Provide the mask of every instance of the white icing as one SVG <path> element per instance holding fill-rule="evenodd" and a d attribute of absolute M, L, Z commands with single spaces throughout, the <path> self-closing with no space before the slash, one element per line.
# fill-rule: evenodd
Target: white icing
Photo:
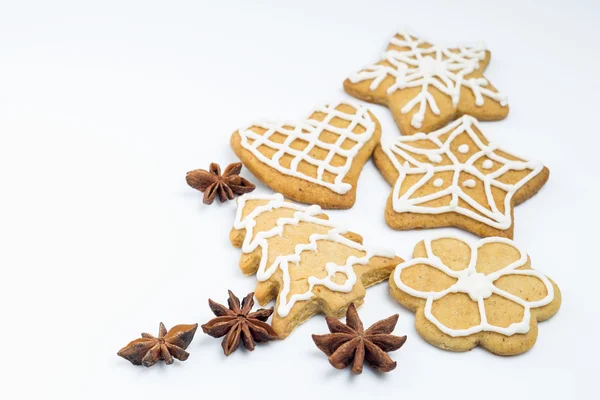
<path fill-rule="evenodd" d="M 259 281 L 266 281 L 280 268 L 283 276 L 283 284 L 279 296 L 279 304 L 277 311 L 280 317 L 286 317 L 296 302 L 310 299 L 313 295 L 313 286 L 322 285 L 333 291 L 348 293 L 352 290 L 357 281 L 357 277 L 354 271 L 354 264 L 366 265 L 373 256 L 384 257 L 393 259 L 396 254 L 392 251 L 369 248 L 348 239 L 342 236 L 347 230 L 336 227 L 329 221 L 315 217 L 322 213 L 321 208 L 315 205 L 306 207 L 285 201 L 281 194 L 269 195 L 257 195 L 245 194 L 238 199 L 238 207 L 234 224 L 234 229 L 246 229 L 246 234 L 242 247 L 243 253 L 250 253 L 260 246 L 262 252 L 260 264 L 256 276 Z M 327 276 L 320 278 L 313 276 L 308 277 L 309 288 L 303 293 L 294 294 L 288 299 L 288 295 L 290 291 L 290 279 L 289 268 L 290 264 L 298 264 L 302 251 L 317 251 L 317 244 L 319 240 L 333 241 L 358 251 L 365 252 L 365 256 L 361 257 L 349 256 L 344 265 L 338 265 L 332 262 L 326 264 Z M 271 265 L 267 265 L 268 251 L 268 237 L 281 236 L 286 225 L 296 225 L 301 221 L 331 228 L 326 234 L 312 234 L 309 238 L 309 243 L 296 245 L 294 254 L 280 254 Z M 256 224 L 256 219 L 260 214 L 279 208 L 287 208 L 296 211 L 292 218 L 280 218 L 272 229 L 254 234 L 253 230 Z M 269 202 L 265 205 L 259 206 L 242 219 L 242 214 L 245 204 L 248 200 L 264 200 Z M 332 279 L 338 273 L 343 273 L 347 278 L 343 284 L 335 283 Z"/>
<path fill-rule="evenodd" d="M 434 163 L 438 163 L 442 162 L 443 158 L 440 155 L 436 154 L 428 154 L 428 157 L 430 161 Z"/>
<path fill-rule="evenodd" d="M 480 239 L 476 244 L 469 244 L 471 255 L 468 267 L 460 271 L 456 271 L 443 264 L 442 260 L 433 253 L 431 245 L 432 240 L 424 240 L 427 257 L 413 259 L 397 266 L 393 275 L 394 281 L 400 290 L 414 297 L 421 298 L 426 300 L 424 312 L 426 318 L 444 333 L 453 337 L 466 336 L 484 331 L 489 332 L 496 332 L 508 336 L 527 333 L 530 329 L 531 309 L 541 307 L 550 303 L 554 298 L 553 286 L 545 275 L 531 269 L 521 270 L 517 269 L 526 264 L 528 258 L 526 253 L 517 247 L 512 240 L 496 237 Z M 467 293 L 473 301 L 477 302 L 480 316 L 480 323 L 467 329 L 452 329 L 440 322 L 432 313 L 433 302 L 443 297 L 449 293 Z M 437 292 L 425 292 L 414 289 L 406 285 L 401 279 L 401 273 L 405 269 L 418 264 L 424 264 L 437 269 L 449 276 L 458 279 L 456 283 L 444 290 Z M 520 255 L 518 260 L 499 270 L 486 275 L 476 271 L 478 249 L 488 243 L 505 243 L 518 250 Z M 546 288 L 547 294 L 544 298 L 537 301 L 528 301 L 498 288 L 493 283 L 501 277 L 510 275 L 522 275 L 534 277 L 540 280 Z M 524 314 L 522 320 L 507 327 L 500 327 L 490 324 L 487 319 L 484 301 L 493 294 L 498 295 L 516 303 L 524 308 Z M 454 239 L 445 237 L 437 239 Z"/>
<path fill-rule="evenodd" d="M 493 90 L 486 79 L 481 77 L 469 78 L 464 78 L 481 67 L 479 62 L 485 59 L 486 49 L 484 44 L 448 47 L 427 42 L 416 38 L 407 31 L 402 31 L 391 39 L 390 44 L 410 49 L 400 51 L 396 50 L 391 50 L 384 52 L 383 60 L 391 65 L 373 64 L 353 75 L 349 79 L 352 83 L 356 83 L 367 80 L 371 80 L 370 91 L 376 90 L 387 76 L 393 77 L 396 81 L 387 88 L 387 93 L 391 94 L 398 90 L 413 87 L 420 87 L 421 91 L 399 110 L 404 114 L 408 113 L 418 105 L 419 109 L 412 117 L 411 125 L 416 128 L 421 128 L 427 107 L 436 115 L 440 115 L 440 110 L 434 97 L 430 91 L 430 87 L 435 88 L 452 99 L 454 107 L 458 105 L 463 87 L 470 89 L 475 98 L 475 103 L 478 107 L 483 106 L 485 101 L 484 96 L 504 106 L 508 104 L 505 96 Z"/>
<path fill-rule="evenodd" d="M 463 186 L 470 188 L 474 188 L 476 185 L 476 184 L 475 180 L 471 179 L 470 179 L 463 181 Z"/>
<path fill-rule="evenodd" d="M 433 185 L 436 187 L 441 187 L 443 184 L 443 180 L 440 178 L 438 178 L 434 180 Z"/>
<path fill-rule="evenodd" d="M 489 160 L 485 160 L 482 164 L 482 168 L 485 169 L 491 169 L 493 166 L 493 161 Z"/>
<path fill-rule="evenodd" d="M 496 152 L 496 146 L 492 144 L 485 145 L 473 129 L 479 129 L 478 121 L 466 115 L 441 129 L 428 134 L 420 133 L 409 136 L 400 136 L 390 141 L 382 142 L 382 148 L 399 172 L 399 176 L 394 186 L 392 203 L 394 211 L 398 213 L 409 212 L 425 214 L 439 214 L 449 212 L 456 212 L 498 229 L 506 230 L 512 225 L 511 202 L 514 195 L 519 189 L 542 171 L 543 165 L 538 161 L 519 161 L 507 159 Z M 477 202 L 463 191 L 459 183 L 460 172 L 465 172 L 482 181 L 489 208 Z M 477 151 L 464 162 L 460 162 L 456 155 L 450 150 L 450 144 L 455 137 L 463 133 L 467 134 L 477 147 Z M 449 171 L 454 173 L 450 187 L 419 197 L 412 197 L 416 191 L 428 182 L 438 173 Z M 502 183 L 499 177 L 512 170 L 520 171 L 527 169 L 532 171 L 515 184 Z M 502 166 L 493 172 L 482 172 L 473 164 L 479 159 L 485 156 Z M 429 159 L 434 155 L 440 158 L 444 155 L 451 161 L 450 165 L 435 165 L 419 161 L 410 154 L 426 155 Z M 500 211 L 492 194 L 492 187 L 505 191 L 504 212 Z M 402 184 L 408 175 L 422 175 L 421 179 L 407 190 L 404 194 L 400 195 Z M 433 207 L 420 205 L 451 194 L 451 201 L 447 206 Z M 426 149 L 412 146 L 411 142 L 429 140 L 438 147 L 434 149 Z M 459 199 L 468 203 L 475 211 L 459 205 Z M 402 165 L 397 156 L 410 163 Z M 468 179 L 464 186 L 473 187 Z M 448 133 L 447 138 L 439 138 Z"/>
<path fill-rule="evenodd" d="M 470 275 L 461 276 L 456 283 L 454 289 L 457 293 L 460 292 L 467 293 L 473 301 L 478 301 L 481 299 L 485 299 L 489 297 L 493 294 L 493 283 L 489 281 L 484 273 L 474 273 Z"/>
<path fill-rule="evenodd" d="M 343 181 L 350 169 L 354 158 L 358 152 L 372 136 L 375 130 L 375 123 L 369 114 L 367 109 L 361 105 L 353 102 L 342 101 L 337 103 L 316 108 L 313 112 L 317 112 L 326 114 L 325 118 L 321 121 L 309 118 L 300 122 L 277 123 L 261 122 L 239 129 L 242 146 L 249 151 L 259 160 L 270 167 L 286 175 L 292 176 L 326 187 L 338 194 L 346 194 L 353 186 Z M 317 177 L 306 175 L 298 170 L 298 166 L 301 160 L 317 167 Z M 322 141 L 319 137 L 323 131 L 328 131 L 340 136 L 335 143 L 329 143 Z M 324 160 L 316 159 L 310 155 L 311 150 L 316 147 L 327 150 L 328 154 Z M 257 149 L 262 145 L 278 150 L 271 158 L 266 156 Z M 309 144 L 300 151 L 289 146 L 296 140 L 302 140 Z M 349 123 L 347 127 L 342 128 L 331 125 L 333 118 L 345 120 Z M 352 115 L 335 109 L 341 105 L 348 105 L 356 109 Z M 332 158 L 337 155 L 345 158 L 345 164 L 338 166 L 331 165 Z M 293 158 L 289 167 L 283 166 L 280 161 L 285 154 L 291 155 Z M 271 140 L 271 136 L 277 133 L 286 136 L 283 144 Z M 325 172 L 329 172 L 335 176 L 334 182 L 327 182 L 323 178 Z M 355 142 L 351 148 L 343 149 L 341 146 L 347 139 Z M 262 135 L 250 130 L 252 126 L 262 128 L 266 130 Z M 361 133 L 352 132 L 358 125 L 365 130 Z M 251 144 L 248 139 L 254 140 Z"/>
<path fill-rule="evenodd" d="M 469 150 L 469 146 L 467 144 L 463 144 L 458 147 L 458 151 L 463 154 L 466 154 Z"/>

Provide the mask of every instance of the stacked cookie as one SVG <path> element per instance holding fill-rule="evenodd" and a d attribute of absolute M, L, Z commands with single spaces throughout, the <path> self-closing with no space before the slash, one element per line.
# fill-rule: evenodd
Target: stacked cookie
<path fill-rule="evenodd" d="M 517 157 L 487 140 L 478 122 L 505 119 L 509 110 L 506 98 L 482 75 L 491 58 L 484 45 L 440 46 L 403 30 L 392 37 L 381 59 L 349 77 L 344 83 L 345 92 L 361 100 L 388 106 L 402 135 L 380 142 L 381 127 L 375 116 L 362 104 L 346 101 L 325 105 L 311 111 L 306 119 L 292 122 L 258 123 L 235 131 L 230 142 L 235 153 L 252 173 L 281 195 L 259 197 L 246 195 L 240 199 L 231 241 L 244 252 L 240 266 L 245 273 L 258 273 L 257 298 L 261 304 L 274 298 L 278 299 L 272 328 L 283 338 L 297 325 L 318 312 L 339 318 L 352 303 L 362 304 L 365 287 L 388 278 L 393 298 L 416 313 L 417 330 L 426 341 L 444 349 L 463 351 L 481 345 L 498 355 L 522 354 L 534 345 L 537 335 L 537 323 L 556 314 L 561 300 L 559 288 L 542 274 L 531 269 L 529 257 L 510 240 L 514 234 L 513 207 L 534 196 L 549 178 L 549 170 L 540 162 Z M 385 220 L 391 228 L 401 230 L 454 226 L 485 238 L 472 244 L 451 237 L 417 243 L 412 260 L 404 263 L 392 253 L 376 251 L 363 245 L 361 237 L 332 226 L 319 209 L 349 209 L 354 203 L 361 169 L 371 156 L 392 190 L 385 206 Z M 307 208 L 284 200 L 283 196 L 312 206 Z"/>

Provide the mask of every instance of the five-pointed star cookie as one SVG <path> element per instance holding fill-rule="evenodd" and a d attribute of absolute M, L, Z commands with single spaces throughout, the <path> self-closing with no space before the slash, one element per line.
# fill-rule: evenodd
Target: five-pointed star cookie
<path fill-rule="evenodd" d="M 317 313 L 341 319 L 350 304 L 359 305 L 363 303 L 365 288 L 388 278 L 391 272 L 402 260 L 392 252 L 365 247 L 360 236 L 336 227 L 329 221 L 318 206 L 304 207 L 284 200 L 281 194 L 267 196 L 244 195 L 238 199 L 238 210 L 230 237 L 233 245 L 242 248 L 243 254 L 240 261 L 240 268 L 246 274 L 256 274 L 259 281 L 255 291 L 256 300 L 263 305 L 276 297 L 276 308 L 271 323 L 280 338 L 286 337 L 297 326 Z"/>
<path fill-rule="evenodd" d="M 408 135 L 418 132 L 429 132 L 442 127 L 458 116 L 466 114 L 473 116 L 480 120 L 499 120 L 505 118 L 508 113 L 507 99 L 496 90 L 482 74 L 490 60 L 490 53 L 483 44 L 447 47 L 426 41 L 406 31 L 400 31 L 390 41 L 382 60 L 350 76 L 344 83 L 344 90 L 353 96 L 366 101 L 387 105 L 390 109 L 402 133 Z"/>
<path fill-rule="evenodd" d="M 549 178 L 549 170 L 537 161 L 525 161 L 499 149 L 484 137 L 476 120 L 469 116 L 464 116 L 444 128 L 427 134 L 421 133 L 410 136 L 402 136 L 382 143 L 374 152 L 375 163 L 385 178 L 394 187 L 386 207 L 386 221 L 392 228 L 401 230 L 453 226 L 461 228 L 481 236 L 513 237 L 513 207 L 534 196 Z"/>

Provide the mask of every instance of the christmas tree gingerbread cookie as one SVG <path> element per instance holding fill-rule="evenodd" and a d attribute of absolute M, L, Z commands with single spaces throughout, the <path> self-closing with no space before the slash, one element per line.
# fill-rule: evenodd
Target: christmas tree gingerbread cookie
<path fill-rule="evenodd" d="M 381 136 L 381 128 L 378 121 L 373 114 L 364 107 L 353 102 L 343 101 L 315 108 L 308 118 L 301 121 L 282 123 L 259 122 L 238 130 L 231 136 L 231 146 L 236 154 L 247 168 L 266 185 L 289 198 L 302 203 L 315 204 L 328 209 L 346 209 L 352 207 L 355 201 L 358 178 L 363 167 L 370 157 Z"/>
<path fill-rule="evenodd" d="M 401 30 L 392 37 L 381 60 L 350 76 L 344 83 L 345 91 L 356 98 L 375 103 L 385 105 L 390 109 L 402 134 L 409 135 L 419 132 L 429 132 L 442 127 L 460 115 L 470 114 L 480 120 L 499 120 L 505 118 L 508 113 L 507 99 L 482 75 L 490 60 L 490 52 L 486 49 L 484 44 L 470 45 L 445 46 L 426 41 L 405 30 Z"/>
<path fill-rule="evenodd" d="M 387 279 L 393 270 L 402 260 L 392 252 L 364 246 L 360 236 L 337 227 L 332 224 L 318 206 L 304 207 L 285 200 L 281 194 L 263 196 L 247 194 L 238 199 L 238 209 L 230 238 L 233 245 L 242 249 L 243 254 L 240 261 L 240 268 L 244 274 L 256 274 L 259 281 L 254 294 L 261 306 L 276 298 L 276 306 L 271 325 L 280 338 L 286 338 L 294 328 L 314 315 L 320 313 L 337 318 L 344 317 L 349 304 L 362 305 L 365 294 L 365 288 Z"/>
<path fill-rule="evenodd" d="M 481 132 L 477 120 L 469 116 L 464 116 L 441 129 L 427 134 L 421 133 L 409 136 L 400 136 L 384 142 L 374 151 L 374 162 L 393 189 L 386 206 L 385 217 L 388 225 L 395 229 L 433 228 L 451 226 L 458 227 L 483 237 L 494 236 L 512 238 L 514 229 L 513 208 L 536 194 L 549 178 L 549 170 L 537 161 L 528 161 L 505 152 L 487 140 Z"/>
<path fill-rule="evenodd" d="M 530 258 L 509 239 L 492 237 L 483 239 L 471 244 L 455 238 L 443 238 L 421 241 L 415 248 L 412 259 L 397 266 L 389 281 L 391 295 L 402 305 L 416 313 L 416 330 L 429 343 L 441 348 L 454 351 L 467 351 L 479 345 L 497 355 L 514 355 L 523 353 L 534 347 L 538 334 L 538 322 L 546 320 L 556 314 L 561 304 L 561 294 L 557 285 L 544 275 L 532 269 Z"/>

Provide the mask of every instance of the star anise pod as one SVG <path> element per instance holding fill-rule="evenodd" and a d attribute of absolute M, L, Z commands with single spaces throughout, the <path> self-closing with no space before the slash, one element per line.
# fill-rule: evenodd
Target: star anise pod
<path fill-rule="evenodd" d="M 253 351 L 256 343 L 264 342 L 277 339 L 277 335 L 273 328 L 265 322 L 273 312 L 273 307 L 266 309 L 260 309 L 255 312 L 250 312 L 254 304 L 254 293 L 248 294 L 243 300 L 241 306 L 238 298 L 229 290 L 228 308 L 209 299 L 209 307 L 217 317 L 202 326 L 204 333 L 216 338 L 225 337 L 222 342 L 222 347 L 225 355 L 227 356 L 237 349 L 241 341 L 247 350 Z"/>
<path fill-rule="evenodd" d="M 352 363 L 351 371 L 356 374 L 361 374 L 364 361 L 379 371 L 388 372 L 396 368 L 396 362 L 391 359 L 387 353 L 398 349 L 406 342 L 406 336 L 397 336 L 391 335 L 398 320 L 397 314 L 374 324 L 365 331 L 354 305 L 352 303 L 348 308 L 346 316 L 346 325 L 334 318 L 327 317 L 326 322 L 331 333 L 323 335 L 312 335 L 313 340 L 319 349 L 329 356 L 329 361 L 332 366 L 338 369 L 343 369 Z"/>
<path fill-rule="evenodd" d="M 135 365 L 142 365 L 149 367 L 153 365 L 160 360 L 164 360 L 166 364 L 173 364 L 173 357 L 181 361 L 185 361 L 189 357 L 189 353 L 185 351 L 191 342 L 199 324 L 187 325 L 177 325 L 167 331 L 162 321 L 159 326 L 159 334 L 157 338 L 152 335 L 147 333 L 142 333 L 140 338 L 133 341 L 120 350 L 117 354 L 126 359 Z"/>
<path fill-rule="evenodd" d="M 255 185 L 239 175 L 242 168 L 242 163 L 238 163 L 230 164 L 221 175 L 221 169 L 217 163 L 211 163 L 208 171 L 201 169 L 191 171 L 186 174 L 186 180 L 188 185 L 204 193 L 203 203 L 208 204 L 212 204 L 217 195 L 221 203 L 234 198 L 234 195 L 241 195 L 245 193 L 251 192 L 255 189 Z"/>

